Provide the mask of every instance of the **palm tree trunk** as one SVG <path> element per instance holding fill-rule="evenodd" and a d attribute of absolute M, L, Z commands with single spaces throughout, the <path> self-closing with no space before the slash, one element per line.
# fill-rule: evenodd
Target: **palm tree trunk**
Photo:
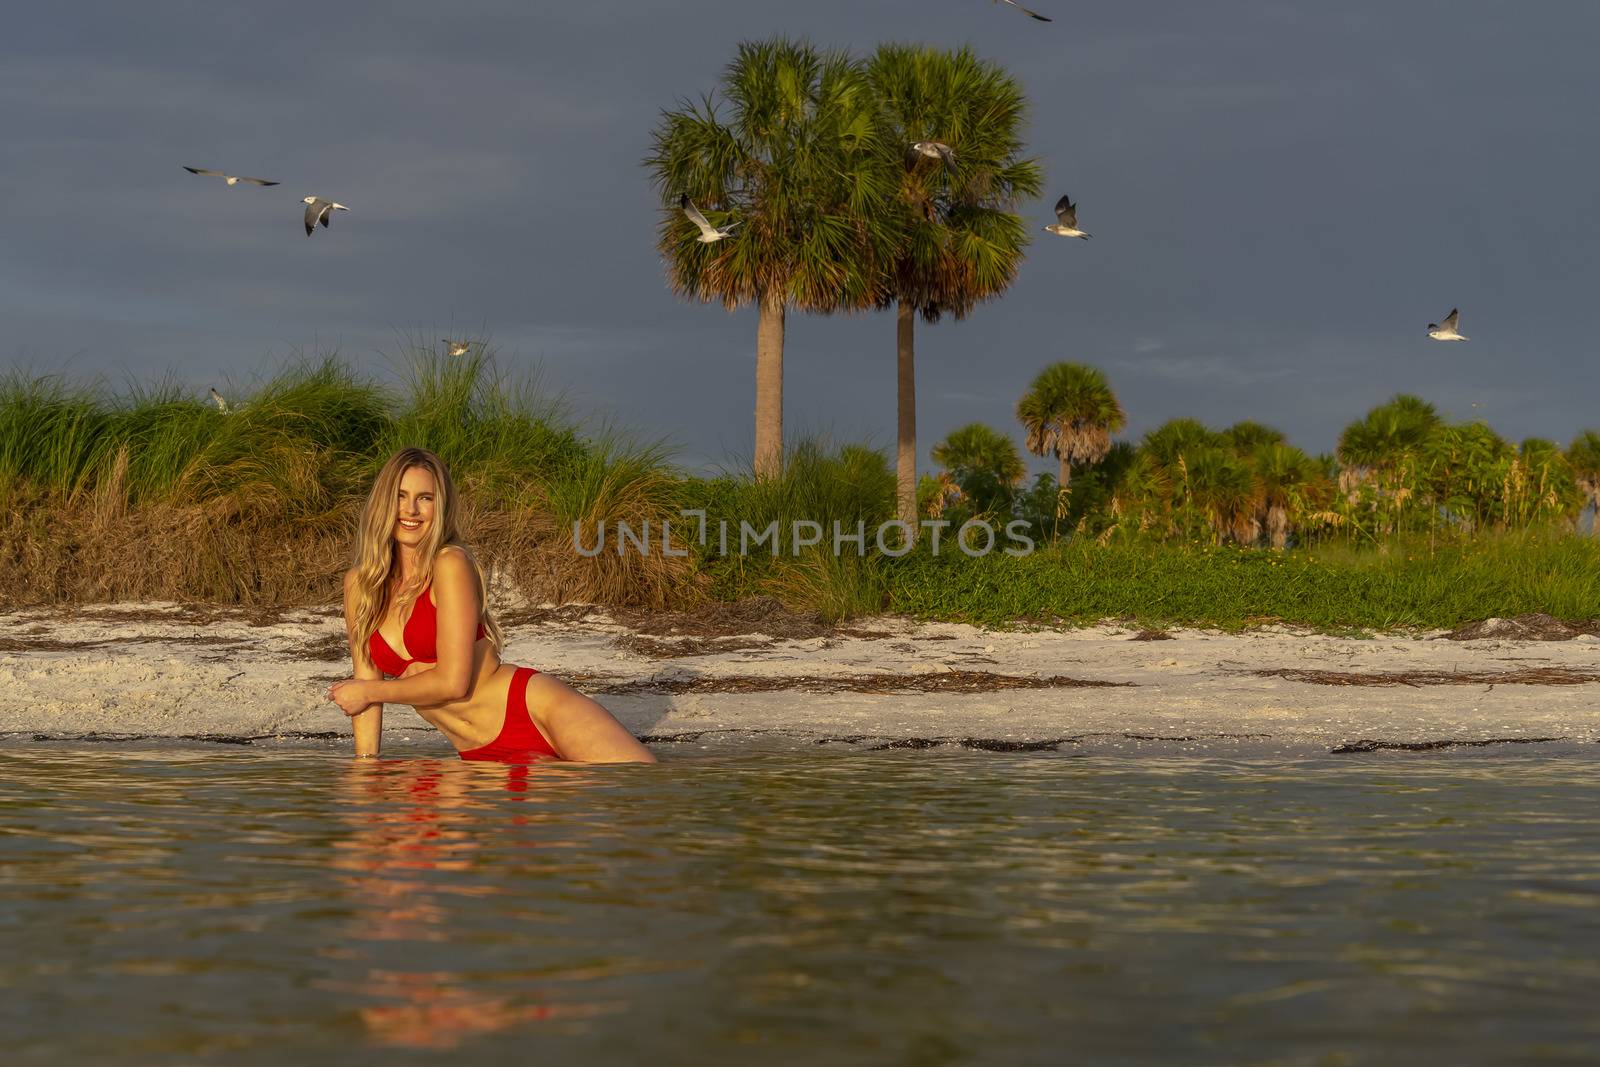
<path fill-rule="evenodd" d="M 915 308 L 902 300 L 897 307 L 897 399 L 898 421 L 897 474 L 897 517 L 915 532 L 917 528 L 916 419 L 914 356 L 914 336 Z"/>
<path fill-rule="evenodd" d="M 781 475 L 783 452 L 782 418 L 783 356 L 785 320 L 785 303 L 782 294 L 768 291 L 760 296 L 757 347 L 754 472 L 757 479 L 774 478 Z"/>

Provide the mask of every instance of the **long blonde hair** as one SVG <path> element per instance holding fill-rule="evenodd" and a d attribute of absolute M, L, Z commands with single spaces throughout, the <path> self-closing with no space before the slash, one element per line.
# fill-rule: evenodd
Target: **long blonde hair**
<path fill-rule="evenodd" d="M 497 651 L 503 647 L 503 635 L 487 604 L 488 583 L 482 567 L 459 538 L 457 523 L 459 505 L 455 486 L 442 460 L 434 452 L 409 446 L 394 453 L 379 471 L 362 511 L 350 565 L 355 574 L 354 618 L 347 620 L 358 647 L 365 650 L 373 632 L 377 630 L 390 607 L 391 578 L 396 566 L 395 528 L 398 518 L 399 483 L 407 470 L 415 467 L 427 470 L 435 479 L 434 520 L 419 549 L 419 566 L 411 581 L 394 593 L 403 613 L 432 581 L 437 554 L 446 545 L 461 547 L 477 574 L 481 596 L 479 617 Z"/>

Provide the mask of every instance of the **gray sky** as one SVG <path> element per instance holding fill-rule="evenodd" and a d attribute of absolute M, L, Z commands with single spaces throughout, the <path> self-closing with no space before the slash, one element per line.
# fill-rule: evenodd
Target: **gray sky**
<path fill-rule="evenodd" d="M 577 408 L 674 441 L 686 466 L 726 463 L 751 453 L 756 312 L 684 303 L 670 294 L 652 242 L 658 202 L 640 162 L 661 109 L 711 90 L 739 40 L 786 33 L 864 53 L 887 39 L 973 48 L 1018 76 L 1034 104 L 1026 141 L 1045 167 L 1047 195 L 1021 210 L 1039 226 L 1062 190 L 1078 200 L 1088 243 L 1038 234 L 1012 290 L 962 322 L 918 327 L 920 462 L 949 429 L 979 419 L 1022 439 L 1012 408 L 1035 372 L 1057 359 L 1103 367 L 1128 410 L 1130 438 L 1178 414 L 1220 426 L 1245 417 L 1274 423 L 1311 451 L 1330 450 L 1340 427 L 1398 391 L 1418 392 L 1454 418 L 1486 417 L 1503 435 L 1569 437 L 1600 422 L 1587 402 L 1600 384 L 1584 316 L 1598 290 L 1594 42 L 1600 38 L 1600 6 L 1586 0 L 1029 0 L 1058 21 L 1045 25 L 985 0 L 848 0 L 548 4 L 390 0 L 382 3 L 68 3 L 19 8 L 0 40 L 0 180 L 10 192 L 0 203 L 0 364 L 149 381 L 170 370 L 198 391 L 279 368 L 291 352 L 338 349 L 377 378 L 402 335 L 490 334 L 511 371 L 534 367 Z M 894 443 L 893 315 L 825 318 L 790 316 L 786 357 L 786 430 Z M 352 207 L 308 241 L 298 199 L 314 192 Z M 282 180 L 277 188 L 234 187 L 183 173 L 181 163 Z M 1467 345 L 1428 342 L 1424 327 L 1459 304 Z"/>

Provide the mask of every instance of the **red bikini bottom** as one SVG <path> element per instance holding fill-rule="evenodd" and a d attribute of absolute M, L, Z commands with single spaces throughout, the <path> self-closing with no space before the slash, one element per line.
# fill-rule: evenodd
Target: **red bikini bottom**
<path fill-rule="evenodd" d="M 526 681 L 539 671 L 529 667 L 517 667 L 510 685 L 504 722 L 498 736 L 485 746 L 459 752 L 460 759 L 520 763 L 543 759 L 561 759 L 560 755 L 531 719 L 526 704 Z"/>

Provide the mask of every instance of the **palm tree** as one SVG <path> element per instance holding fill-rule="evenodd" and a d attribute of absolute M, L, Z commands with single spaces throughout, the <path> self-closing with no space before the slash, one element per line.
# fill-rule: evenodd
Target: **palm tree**
<path fill-rule="evenodd" d="M 1399 521 L 1401 509 L 1414 494 L 1415 476 L 1424 453 L 1430 450 L 1445 425 L 1432 405 L 1411 394 L 1400 394 L 1371 410 L 1361 419 L 1348 425 L 1341 433 L 1335 450 L 1342 467 L 1338 485 L 1349 507 L 1369 506 L 1375 522 L 1386 529 Z"/>
<path fill-rule="evenodd" d="M 1222 431 L 1220 435 L 1223 445 L 1242 457 L 1252 456 L 1262 445 L 1277 445 L 1286 444 L 1287 438 L 1283 432 L 1255 421 L 1243 420 Z"/>
<path fill-rule="evenodd" d="M 1199 456 L 1207 451 L 1229 451 L 1228 440 L 1194 418 L 1180 417 L 1171 419 L 1145 434 L 1122 478 L 1111 504 L 1120 521 L 1131 523 L 1142 531 L 1155 528 L 1161 536 L 1174 537 L 1191 532 L 1196 511 L 1189 471 Z"/>
<path fill-rule="evenodd" d="M 1431 524 L 1442 506 L 1445 517 L 1479 528 L 1492 522 L 1498 508 L 1503 518 L 1510 482 L 1518 475 L 1516 449 L 1484 422 L 1476 421 L 1455 425 L 1441 425 L 1434 428 L 1422 450 L 1424 476 L 1420 487 L 1425 489 Z"/>
<path fill-rule="evenodd" d="M 1372 470 L 1390 469 L 1406 457 L 1415 458 L 1426 447 L 1430 439 L 1443 424 L 1432 405 L 1413 395 L 1398 394 L 1388 402 L 1372 409 L 1360 420 L 1347 426 L 1340 436 L 1336 449 L 1339 460 L 1347 466 Z"/>
<path fill-rule="evenodd" d="M 1251 457 L 1259 490 L 1260 516 L 1273 548 L 1280 550 L 1286 547 L 1288 536 L 1301 515 L 1331 494 L 1331 485 L 1319 462 L 1291 444 L 1270 441 L 1256 446 Z"/>
<path fill-rule="evenodd" d="M 1570 443 L 1565 454 L 1579 490 L 1587 500 L 1585 506 L 1595 508 L 1590 532 L 1600 536 L 1600 433 L 1591 430 L 1583 432 Z"/>
<path fill-rule="evenodd" d="M 752 303 L 758 307 L 754 469 L 758 478 L 775 477 L 783 465 L 782 404 L 784 326 L 788 307 L 823 313 L 871 308 L 880 302 L 884 271 L 899 246 L 898 215 L 887 207 L 898 179 L 894 161 L 879 140 L 874 101 L 859 62 L 839 51 L 820 52 L 808 43 L 779 39 L 741 43 L 718 86 L 731 111 L 725 122 L 712 95 L 665 112 L 652 134 L 653 152 L 644 160 L 665 206 L 657 240 L 673 290 L 684 296 L 733 308 Z M 685 196 L 717 227 L 738 224 L 728 238 L 706 242 L 678 205 Z"/>
<path fill-rule="evenodd" d="M 1227 447 L 1226 440 L 1196 419 L 1185 417 L 1171 419 L 1145 434 L 1139 449 L 1160 466 L 1169 468 L 1179 466 L 1186 456 L 1207 448 Z"/>
<path fill-rule="evenodd" d="M 1111 448 L 1110 435 L 1124 427 L 1127 417 L 1101 370 L 1084 365 L 1062 362 L 1046 367 L 1034 380 L 1026 394 L 1019 400 L 1015 414 L 1027 432 L 1026 448 L 1036 456 L 1056 455 L 1059 463 L 1058 486 L 1063 499 L 1057 511 L 1064 509 L 1066 495 L 1070 490 L 1070 469 L 1072 464 L 1093 464 L 1104 458 Z"/>
<path fill-rule="evenodd" d="M 1219 545 L 1229 538 L 1241 544 L 1254 544 L 1260 537 L 1261 488 L 1249 462 L 1224 449 L 1214 447 L 1199 449 L 1186 459 L 1190 499 L 1207 520 Z"/>
<path fill-rule="evenodd" d="M 1029 239 L 1027 227 L 1013 209 L 1019 197 L 1038 195 L 1043 181 L 1037 161 L 1023 158 L 1020 132 L 1027 102 L 1019 85 L 999 65 L 982 61 L 966 48 L 952 53 L 920 46 L 882 45 L 867 62 L 866 72 L 879 106 L 882 141 L 900 172 L 898 214 L 904 237 L 880 300 L 880 307 L 896 306 L 898 443 L 897 460 L 897 509 L 900 520 L 916 524 L 916 430 L 914 324 L 917 313 L 932 324 L 948 313 L 960 320 L 977 304 L 1001 294 L 1015 277 Z M 936 141 L 952 148 L 953 167 L 909 150 L 915 141 Z"/>
<path fill-rule="evenodd" d="M 1522 477 L 1526 479 L 1519 502 L 1524 523 L 1543 513 L 1575 518 L 1587 501 L 1587 494 L 1578 486 L 1575 472 L 1563 452 L 1553 441 L 1539 438 L 1528 438 L 1521 443 L 1518 450 L 1517 464 Z"/>
<path fill-rule="evenodd" d="M 965 496 L 982 512 L 1008 508 L 1015 489 L 1026 477 L 1026 468 L 1012 439 L 981 423 L 974 422 L 953 431 L 931 451 L 932 459 L 946 470 Z"/>

